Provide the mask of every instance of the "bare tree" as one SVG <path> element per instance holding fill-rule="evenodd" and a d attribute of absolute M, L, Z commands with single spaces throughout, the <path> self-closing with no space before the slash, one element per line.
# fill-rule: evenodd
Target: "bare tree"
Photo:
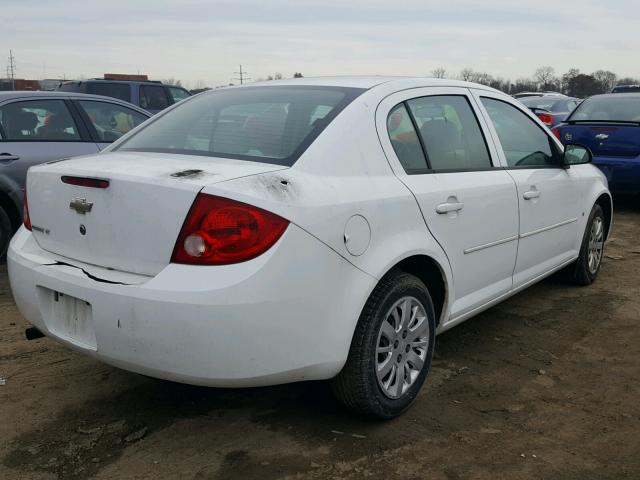
<path fill-rule="evenodd" d="M 547 89 L 556 83 L 555 69 L 550 66 L 544 66 L 539 68 L 535 72 L 534 77 L 539 84 L 542 89 Z"/>
<path fill-rule="evenodd" d="M 493 80 L 493 77 L 489 74 L 485 72 L 475 72 L 473 75 L 472 80 L 473 82 L 478 83 L 489 86 Z"/>
<path fill-rule="evenodd" d="M 460 78 L 464 81 L 472 81 L 472 80 L 474 76 L 474 71 L 470 68 L 464 68 L 460 73 Z"/>
<path fill-rule="evenodd" d="M 439 67 L 435 69 L 431 71 L 431 73 L 434 78 L 446 78 L 446 71 L 443 67 Z"/>
<path fill-rule="evenodd" d="M 281 80 L 283 77 L 284 76 L 280 73 L 275 73 L 274 78 L 276 80 Z"/>
<path fill-rule="evenodd" d="M 601 87 L 602 93 L 607 93 L 611 91 L 616 85 L 617 81 L 617 75 L 610 71 L 598 70 L 591 75 L 600 83 Z"/>
<path fill-rule="evenodd" d="M 163 79 L 160 81 L 164 84 L 179 86 L 182 86 L 182 84 L 180 80 L 176 80 L 176 79 L 172 77 L 173 78 Z"/>

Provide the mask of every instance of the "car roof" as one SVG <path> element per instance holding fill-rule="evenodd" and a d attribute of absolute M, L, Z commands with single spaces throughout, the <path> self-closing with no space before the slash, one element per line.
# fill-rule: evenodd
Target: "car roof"
<path fill-rule="evenodd" d="M 624 98 L 640 98 L 640 92 L 623 92 L 619 93 L 611 93 L 594 95 L 588 98 L 588 99 L 593 98 L 617 98 L 617 99 L 621 98 L 621 95 L 624 95 Z"/>
<path fill-rule="evenodd" d="M 26 98 L 40 98 L 44 97 L 53 98 L 70 98 L 92 100 L 106 101 L 123 105 L 138 111 L 143 112 L 147 115 L 151 115 L 143 109 L 133 104 L 116 98 L 98 95 L 59 91 L 0 91 L 0 102 L 3 102 L 7 100 Z"/>
<path fill-rule="evenodd" d="M 127 80 L 113 79 L 95 78 L 90 79 L 78 80 L 66 80 L 60 81 L 60 85 L 69 84 L 96 83 L 115 83 L 132 84 L 151 85 L 171 87 L 187 89 L 181 86 L 172 84 L 164 83 L 160 81 L 148 80 Z"/>
<path fill-rule="evenodd" d="M 575 97 L 562 96 L 554 95 L 542 95 L 538 96 L 534 96 L 524 97 L 519 99 L 520 101 L 529 100 L 554 100 L 560 102 L 560 101 L 579 100 L 579 98 Z"/>
<path fill-rule="evenodd" d="M 423 77 L 399 76 L 327 76 L 325 77 L 307 77 L 249 83 L 244 85 L 230 88 L 239 88 L 255 86 L 307 85 L 308 86 L 320 86 L 369 89 L 382 85 L 400 90 L 405 88 L 428 87 L 439 87 L 450 86 L 468 88 L 479 88 L 494 91 L 498 91 L 490 87 L 474 83 L 456 80 L 443 79 Z"/>

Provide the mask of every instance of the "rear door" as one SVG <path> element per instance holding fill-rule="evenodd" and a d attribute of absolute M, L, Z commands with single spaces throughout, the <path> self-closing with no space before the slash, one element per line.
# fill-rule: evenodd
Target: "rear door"
<path fill-rule="evenodd" d="M 562 149 L 545 128 L 535 121 L 532 113 L 499 95 L 487 91 L 476 90 L 475 94 L 490 124 L 496 144 L 509 173 L 517 184 L 520 219 L 518 256 L 514 273 L 514 288 L 518 287 L 577 257 L 580 245 L 578 227 L 578 220 L 584 213 L 584 183 L 576 169 L 566 169 L 561 166 Z"/>
<path fill-rule="evenodd" d="M 0 108 L 0 175 L 10 177 L 24 188 L 26 173 L 29 167 L 52 160 L 97 152 L 97 146 L 89 137 L 84 127 L 72 113 L 67 102 L 61 98 L 19 99 L 3 103 Z"/>
<path fill-rule="evenodd" d="M 476 114 L 469 90 L 461 88 L 425 88 L 401 92 L 386 98 L 378 109 L 378 128 L 383 146 L 395 172 L 416 197 L 428 228 L 447 254 L 454 276 L 454 299 L 451 315 L 451 321 L 508 292 L 512 286 L 512 274 L 516 259 L 518 234 L 518 205 L 514 181 L 499 163 L 497 153 L 492 143 L 486 141 L 486 126 L 483 119 Z"/>

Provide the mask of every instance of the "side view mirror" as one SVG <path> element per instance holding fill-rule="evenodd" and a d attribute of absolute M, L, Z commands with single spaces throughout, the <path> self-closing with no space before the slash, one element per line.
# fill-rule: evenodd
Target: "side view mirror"
<path fill-rule="evenodd" d="M 579 165 L 584 164 L 591 163 L 593 159 L 592 153 L 590 149 L 582 145 L 576 144 L 567 144 L 564 151 L 563 158 L 563 165 L 567 168 L 573 165 Z"/>

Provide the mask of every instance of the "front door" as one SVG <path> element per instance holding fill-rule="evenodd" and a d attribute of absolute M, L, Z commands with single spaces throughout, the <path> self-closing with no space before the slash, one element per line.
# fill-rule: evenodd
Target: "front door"
<path fill-rule="evenodd" d="M 492 124 L 509 173 L 517 184 L 520 219 L 518 256 L 514 273 L 514 288 L 522 286 L 538 278 L 553 269 L 570 261 L 578 256 L 579 219 L 583 212 L 582 183 L 574 170 L 562 168 L 561 150 L 547 130 L 542 128 L 528 113 L 516 106 L 488 93 L 478 91 L 478 98 Z"/>

